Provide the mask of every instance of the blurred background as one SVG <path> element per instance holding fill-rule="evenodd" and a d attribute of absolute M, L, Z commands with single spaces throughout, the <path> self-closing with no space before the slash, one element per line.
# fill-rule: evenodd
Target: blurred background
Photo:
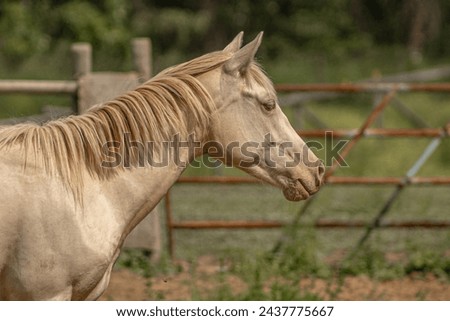
<path fill-rule="evenodd" d="M 256 57 L 275 83 L 339 83 L 382 80 L 400 74 L 407 79 L 413 72 L 435 70 L 439 76 L 425 80 L 432 83 L 450 81 L 450 0 L 347 0 L 325 1 L 282 0 L 278 1 L 145 0 L 62 1 L 0 0 L 0 79 L 73 79 L 70 45 L 75 42 L 88 42 L 93 46 L 93 71 L 130 71 L 133 67 L 130 43 L 134 37 L 151 37 L 154 72 L 214 50 L 222 50 L 240 30 L 245 32 L 244 44 L 263 29 L 265 37 Z M 120 259 L 106 299 L 283 299 L 450 299 L 450 234 L 448 229 L 382 229 L 374 231 L 358 255 L 348 258 L 365 229 L 311 229 L 319 219 L 359 220 L 368 223 L 378 214 L 396 187 L 391 185 L 325 186 L 312 204 L 287 202 L 278 190 L 264 185 L 250 185 L 178 184 L 172 190 L 172 209 L 175 220 L 269 219 L 287 223 L 287 228 L 266 230 L 176 230 L 175 261 L 168 256 L 166 235 L 163 231 L 163 253 L 157 265 L 149 264 L 146 254 L 137 250 L 126 250 Z M 336 176 L 404 177 L 430 143 L 430 138 L 393 138 L 379 137 L 362 139 L 346 159 L 350 166 L 336 170 Z M 312 98 L 297 95 L 282 107 L 295 128 L 302 130 L 331 128 L 350 129 L 360 127 L 381 97 L 371 93 Z M 421 93 L 400 93 L 374 124 L 374 128 L 441 128 L 450 122 L 450 101 L 448 93 Z M 409 186 L 396 197 L 387 216 L 387 220 L 447 220 L 450 213 L 450 187 L 446 185 Z M 0 118 L 20 117 L 40 113 L 44 105 L 71 106 L 71 97 L 0 94 Z M 450 177 L 450 139 L 445 138 L 417 175 L 431 177 Z M 190 169 L 185 174 L 189 176 L 222 175 L 243 175 L 237 170 Z M 166 229 L 161 205 L 162 231 Z M 327 158 L 324 150 L 317 153 L 323 159 Z M 297 217 L 298 223 L 290 224 Z"/>
<path fill-rule="evenodd" d="M 182 1 L 106 0 L 94 2 L 88 1 L 21 1 L 1 0 L 0 5 L 0 41 L 1 73 L 10 77 L 21 75 L 45 76 L 39 73 L 44 58 L 47 76 L 67 77 L 71 72 L 67 68 L 67 47 L 74 42 L 89 42 L 94 46 L 97 69 L 125 69 L 129 67 L 129 43 L 134 36 L 152 37 L 156 70 L 210 51 L 220 49 L 243 29 L 248 40 L 261 30 L 265 31 L 264 45 L 258 54 L 267 69 L 277 71 L 273 76 L 276 81 L 332 81 L 351 80 L 369 76 L 376 68 L 382 73 L 435 64 L 443 61 L 450 51 L 450 28 L 447 22 L 450 17 L 450 2 L 445 0 L 410 1 L 362 0 L 312 1 L 288 0 L 256 2 L 247 0 L 237 1 Z M 285 72 L 293 62 L 299 67 Z"/>

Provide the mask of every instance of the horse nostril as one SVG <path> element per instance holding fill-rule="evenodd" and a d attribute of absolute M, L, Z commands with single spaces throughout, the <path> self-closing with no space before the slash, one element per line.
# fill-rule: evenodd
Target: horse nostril
<path fill-rule="evenodd" d="M 325 172 L 325 167 L 323 163 L 322 161 L 318 167 L 318 174 L 321 179 L 324 174 Z"/>
<path fill-rule="evenodd" d="M 318 165 L 317 169 L 316 186 L 320 186 L 321 185 L 323 181 L 323 177 L 325 173 L 325 167 L 323 163 L 324 162 L 320 162 L 319 167 Z"/>

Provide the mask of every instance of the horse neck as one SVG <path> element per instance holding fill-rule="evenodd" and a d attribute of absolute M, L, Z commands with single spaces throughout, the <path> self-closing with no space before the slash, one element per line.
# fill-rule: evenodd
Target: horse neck
<path fill-rule="evenodd" d="M 112 179 L 102 182 L 101 190 L 105 191 L 106 197 L 117 215 L 121 231 L 122 239 L 124 239 L 128 234 L 145 216 L 151 212 L 165 195 L 173 184 L 175 183 L 184 170 L 186 166 L 180 166 L 171 161 L 167 166 L 155 167 L 138 167 L 123 171 Z M 191 159 L 187 153 L 180 153 L 179 160 L 184 164 L 188 164 Z"/>

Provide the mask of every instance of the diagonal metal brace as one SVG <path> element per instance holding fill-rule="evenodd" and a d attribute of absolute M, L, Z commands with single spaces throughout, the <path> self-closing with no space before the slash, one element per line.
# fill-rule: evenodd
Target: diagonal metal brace
<path fill-rule="evenodd" d="M 441 143 L 442 139 L 446 134 L 444 130 L 442 135 L 431 140 L 430 142 L 417 160 L 413 165 L 407 172 L 404 178 L 400 184 L 398 184 L 384 205 L 380 210 L 377 215 L 373 220 L 370 225 L 368 225 L 365 232 L 358 242 L 354 250 L 350 254 L 347 258 L 352 258 L 361 248 L 368 239 L 374 230 L 380 226 L 382 220 L 386 215 L 389 211 L 395 201 L 407 185 L 409 185 L 412 177 L 414 177 Z"/>

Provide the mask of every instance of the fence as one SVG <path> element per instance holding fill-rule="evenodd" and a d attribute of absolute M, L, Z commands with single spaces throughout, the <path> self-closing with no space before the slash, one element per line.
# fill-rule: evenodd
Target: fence
<path fill-rule="evenodd" d="M 411 168 L 402 177 L 346 177 L 334 175 L 340 164 L 335 160 L 325 173 L 325 183 L 334 185 L 363 184 L 394 185 L 395 189 L 374 218 L 368 223 L 364 221 L 350 221 L 322 220 L 317 221 L 312 225 L 316 228 L 366 228 L 366 231 L 359 241 L 356 248 L 359 248 L 376 228 L 450 228 L 450 221 L 435 221 L 427 220 L 403 221 L 384 223 L 383 219 L 406 186 L 425 184 L 450 185 L 450 177 L 415 177 L 418 172 L 438 146 L 442 140 L 450 136 L 450 122 L 442 124 L 441 128 L 419 128 L 403 129 L 369 128 L 394 98 L 397 92 L 445 92 L 450 93 L 450 83 L 359 83 L 355 84 L 305 84 L 301 85 L 281 84 L 276 86 L 278 93 L 309 92 L 321 92 L 333 93 L 333 95 L 325 94 L 325 98 L 333 98 L 340 93 L 373 93 L 382 96 L 359 128 L 348 130 L 330 129 L 301 130 L 297 132 L 304 138 L 324 137 L 331 131 L 333 137 L 350 139 L 339 155 L 344 159 L 359 141 L 365 137 L 428 137 L 431 141 Z M 223 228 L 234 229 L 238 228 L 247 229 L 279 228 L 285 226 L 284 222 L 259 220 L 247 221 L 202 221 L 198 220 L 192 221 L 174 221 L 171 203 L 171 195 L 169 190 L 165 199 L 166 222 L 168 237 L 168 251 L 173 258 L 175 251 L 174 229 L 206 229 Z M 205 183 L 226 184 L 252 184 L 260 182 L 252 177 L 238 177 L 209 176 L 205 177 L 182 177 L 178 180 L 179 184 Z M 311 205 L 317 198 L 311 196 L 306 202 L 290 224 L 297 224 L 301 216 L 307 212 Z M 415 123 L 424 124 L 419 121 L 412 116 Z M 410 112 L 406 107 L 401 106 L 405 112 Z M 293 102 L 292 97 L 288 97 L 289 103 Z M 298 100 L 303 101 L 301 96 Z"/>
<path fill-rule="evenodd" d="M 74 67 L 73 73 L 75 80 L 0 80 L 0 94 L 40 94 L 63 95 L 71 95 L 77 103 L 76 109 L 80 114 L 86 107 L 78 105 L 79 101 L 80 91 L 83 91 L 83 85 L 80 81 L 82 77 L 92 73 L 92 50 L 90 44 L 86 43 L 76 43 L 71 46 L 71 50 Z M 151 59 L 151 49 L 149 39 L 145 38 L 137 38 L 132 41 L 132 49 L 134 66 L 136 71 L 129 73 L 136 76 L 141 80 L 149 78 L 152 72 L 150 63 Z M 114 73 L 117 75 L 123 75 L 126 73 Z"/>
<path fill-rule="evenodd" d="M 340 155 L 344 158 L 363 137 L 429 137 L 431 142 L 407 173 L 401 177 L 351 177 L 333 176 L 339 164 L 335 163 L 326 171 L 325 184 L 343 185 L 354 184 L 371 184 L 394 185 L 396 188 L 370 224 L 360 221 L 345 221 L 321 220 L 314 223 L 316 228 L 368 228 L 358 244 L 364 243 L 374 228 L 450 228 L 450 221 L 407 221 L 384 223 L 382 220 L 405 186 L 425 184 L 450 185 L 450 177 L 415 177 L 416 174 L 444 138 L 448 138 L 450 133 L 450 123 L 445 123 L 439 128 L 429 128 L 419 119 L 409 116 L 422 128 L 403 129 L 369 128 L 392 100 L 397 92 L 450 92 L 450 83 L 373 83 L 367 82 L 354 84 L 332 84 L 276 85 L 277 92 L 294 95 L 283 98 L 286 104 L 299 103 L 310 100 L 333 98 L 342 93 L 371 93 L 382 96 L 366 120 L 359 128 L 348 130 L 332 129 L 333 136 L 339 138 L 350 138 L 349 142 Z M 92 96 L 84 90 L 93 87 L 96 81 L 91 78 L 91 50 L 89 44 L 74 44 L 71 50 L 73 55 L 75 80 L 61 81 L 0 80 L 0 94 L 40 94 L 71 95 L 77 104 L 77 111 L 81 112 L 93 103 Z M 171 195 L 169 190 L 165 199 L 166 217 L 169 252 L 173 258 L 175 248 L 174 229 L 244 228 L 280 228 L 287 224 L 281 222 L 260 220 L 256 221 L 175 221 L 172 214 L 171 203 Z M 132 44 L 133 59 L 136 71 L 122 75 L 109 73 L 98 76 L 102 83 L 104 78 L 125 79 L 127 87 L 151 75 L 150 53 L 149 43 L 142 39 L 136 39 Z M 214 177 L 181 177 L 177 183 L 255 184 L 260 182 L 252 177 Z M 389 81 L 426 81 L 433 80 L 437 77 L 449 77 L 450 67 L 422 71 L 385 78 Z M 330 130 L 325 129 L 298 131 L 303 138 L 325 137 Z M 308 199 L 302 209 L 290 224 L 295 224 L 315 200 L 315 197 Z M 295 93 L 308 92 L 316 95 L 298 97 Z M 318 119 L 314 118 L 320 127 L 324 127 Z"/>

